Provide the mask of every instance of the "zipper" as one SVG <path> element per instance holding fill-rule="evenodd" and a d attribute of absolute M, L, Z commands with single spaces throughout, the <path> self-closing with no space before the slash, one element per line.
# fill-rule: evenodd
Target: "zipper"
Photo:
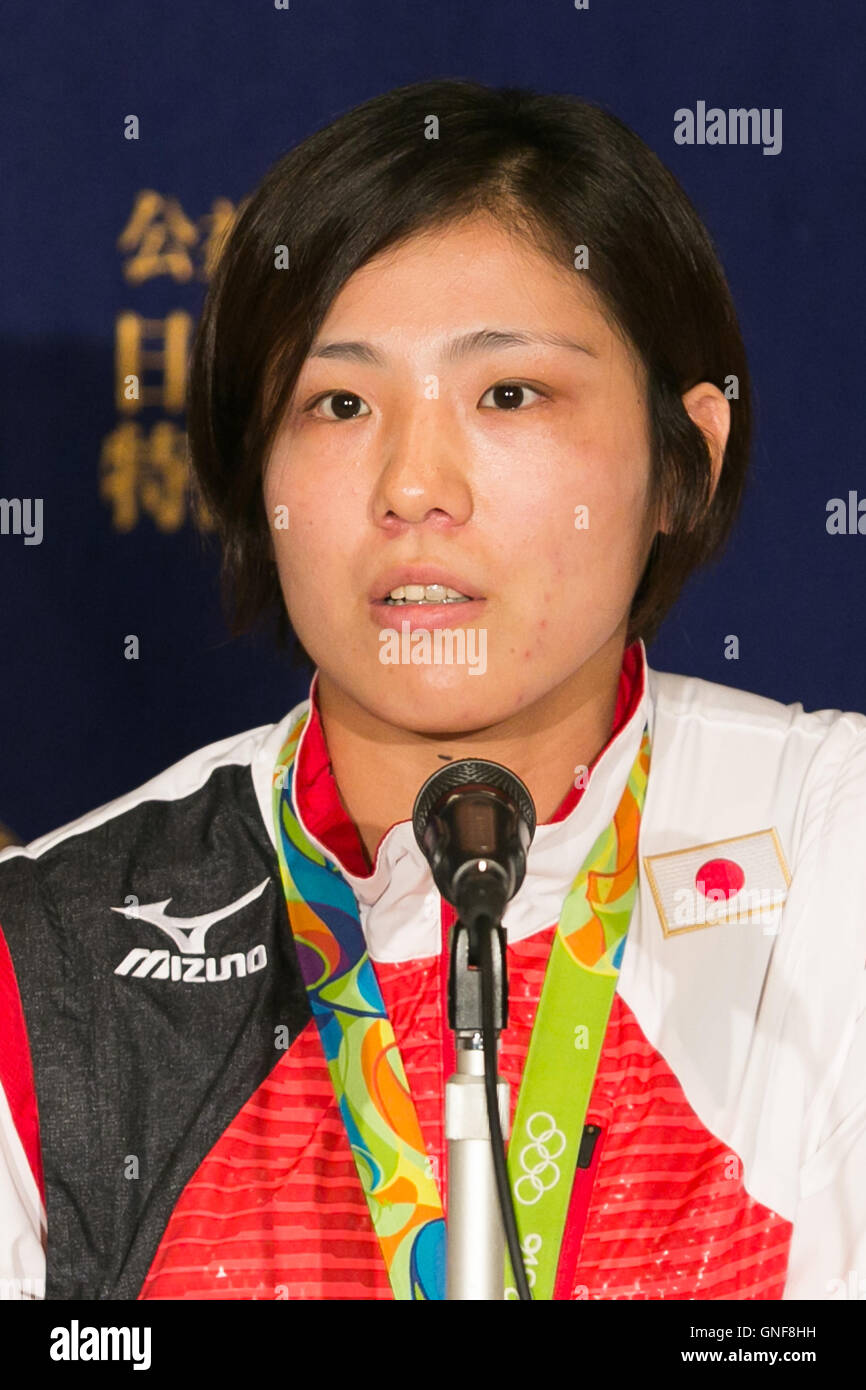
<path fill-rule="evenodd" d="M 587 1117 L 581 1140 L 560 1252 L 553 1294 L 553 1300 L 572 1300 L 575 1277 L 593 1188 L 603 1145 L 604 1132 L 597 1116 Z"/>

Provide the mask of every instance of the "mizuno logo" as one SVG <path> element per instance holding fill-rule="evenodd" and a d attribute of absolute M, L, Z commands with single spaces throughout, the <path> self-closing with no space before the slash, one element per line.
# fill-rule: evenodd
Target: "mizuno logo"
<path fill-rule="evenodd" d="M 229 905 L 209 913 L 189 918 L 171 917 L 164 912 L 172 899 L 167 899 L 162 902 L 110 909 L 133 919 L 146 921 L 168 935 L 177 946 L 188 954 L 205 955 L 205 936 L 209 929 L 218 922 L 237 912 L 260 896 L 270 881 L 267 877 L 255 888 Z"/>
<path fill-rule="evenodd" d="M 171 902 L 171 898 L 159 902 L 110 908 L 130 921 L 145 921 L 167 935 L 183 955 L 176 955 L 167 949 L 157 950 L 141 947 L 132 948 L 115 969 L 114 974 L 187 981 L 212 982 L 228 979 L 233 975 L 241 977 L 261 969 L 268 963 L 265 944 L 260 944 L 245 952 L 234 952 L 220 957 L 206 956 L 205 938 L 211 927 L 233 915 L 260 897 L 271 880 L 267 877 L 257 886 L 230 904 L 209 913 L 186 918 L 167 915 L 166 909 Z"/>

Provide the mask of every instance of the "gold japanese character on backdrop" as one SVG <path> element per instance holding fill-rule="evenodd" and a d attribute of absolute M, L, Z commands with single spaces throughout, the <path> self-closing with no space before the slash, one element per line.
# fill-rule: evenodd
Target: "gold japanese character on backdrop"
<path fill-rule="evenodd" d="M 186 433 L 171 421 L 159 421 L 146 434 L 139 422 L 120 423 L 103 442 L 100 464 L 100 497 L 113 507 L 113 526 L 121 532 L 135 528 L 142 512 L 151 516 L 160 530 L 167 532 L 178 530 L 184 524 L 190 502 L 190 478 Z M 212 529 L 213 523 L 202 503 L 198 502 L 195 509 L 199 525 L 204 529 Z"/>
<path fill-rule="evenodd" d="M 213 199 L 211 211 L 194 222 L 189 219 L 176 198 L 162 195 L 153 190 L 144 190 L 138 193 L 129 221 L 118 239 L 118 248 L 129 256 L 124 262 L 124 276 L 130 284 L 138 285 L 149 279 L 166 275 L 181 283 L 186 283 L 194 279 L 207 280 L 211 278 L 220 252 L 238 211 L 229 199 L 221 197 Z M 202 263 L 196 272 L 193 251 L 201 245 Z"/>
<path fill-rule="evenodd" d="M 118 314 L 116 325 L 115 364 L 115 396 L 118 410 L 127 415 L 134 414 L 147 406 L 157 406 L 172 414 L 180 414 L 184 408 L 188 361 L 193 325 L 192 316 L 184 310 L 170 312 L 164 319 L 149 319 L 132 312 Z M 146 373 L 158 373 L 158 381 L 143 379 Z"/>
<path fill-rule="evenodd" d="M 181 416 L 185 408 L 188 370 L 194 323 L 190 313 L 179 308 L 158 319 L 127 309 L 117 315 L 115 333 L 115 404 L 122 422 L 103 440 L 100 461 L 100 497 L 112 506 L 114 529 L 127 532 L 136 526 L 142 514 L 149 515 L 162 532 L 177 531 L 190 515 L 199 527 L 210 531 L 215 525 L 202 500 L 193 495 L 186 436 L 179 423 L 164 419 L 140 422 L 128 419 L 154 409 L 165 415 Z M 211 278 L 239 210 L 227 198 L 213 198 L 210 211 L 194 222 L 187 216 L 177 199 L 146 188 L 138 193 L 128 221 L 118 239 L 126 281 L 135 286 L 165 275 L 182 284 Z"/>
<path fill-rule="evenodd" d="M 163 196 L 152 190 L 142 190 L 137 196 L 131 216 L 118 241 L 120 251 L 131 253 L 124 263 L 124 274 L 129 283 L 137 285 L 148 279 L 164 274 L 184 284 L 193 278 L 194 266 L 191 254 L 199 239 L 198 228 L 187 217 L 176 198 Z"/>

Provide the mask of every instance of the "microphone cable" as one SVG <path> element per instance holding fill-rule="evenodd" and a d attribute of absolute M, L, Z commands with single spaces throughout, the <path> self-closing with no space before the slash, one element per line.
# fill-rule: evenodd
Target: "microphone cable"
<path fill-rule="evenodd" d="M 481 919 L 478 924 L 480 931 L 480 952 L 483 1048 L 485 1071 L 485 1091 L 493 1164 L 499 1202 L 508 1251 L 519 1299 L 523 1301 L 534 1301 L 526 1273 L 507 1168 L 497 1089 L 498 1067 L 496 1040 L 494 992 L 494 966 L 492 948 L 494 925 L 489 919 Z"/>

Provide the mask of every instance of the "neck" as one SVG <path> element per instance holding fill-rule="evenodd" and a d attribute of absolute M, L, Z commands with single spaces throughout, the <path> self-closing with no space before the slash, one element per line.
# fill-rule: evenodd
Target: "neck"
<path fill-rule="evenodd" d="M 380 841 L 391 824 L 410 818 L 417 793 L 425 779 L 449 761 L 475 756 L 503 763 L 525 782 L 534 800 L 540 825 L 551 818 L 574 782 L 575 767 L 589 767 L 609 739 L 613 726 L 624 646 L 625 630 L 619 630 L 592 658 L 556 688 L 496 726 L 448 735 L 421 735 L 380 720 L 320 670 L 318 682 L 318 701 L 324 735 L 342 802 L 357 828 L 371 868 Z"/>

